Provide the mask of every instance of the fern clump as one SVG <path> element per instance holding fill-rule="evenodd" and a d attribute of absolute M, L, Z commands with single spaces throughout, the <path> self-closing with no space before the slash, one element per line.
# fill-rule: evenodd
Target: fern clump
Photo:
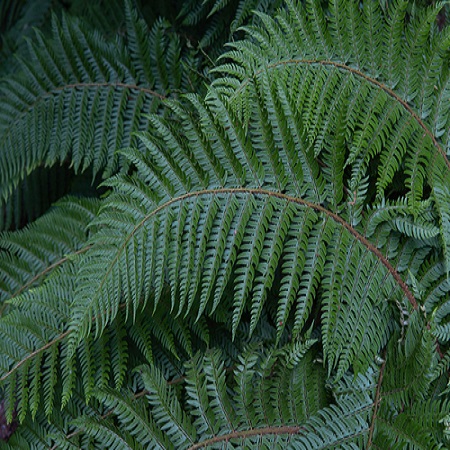
<path fill-rule="evenodd" d="M 54 17 L 52 34 L 37 33 L 28 45 L 31 58 L 21 61 L 22 75 L 1 81 L 0 166 L 5 231 L 0 235 L 0 378 L 7 420 L 20 424 L 4 448 L 302 448 L 441 448 L 448 444 L 449 294 L 450 115 L 449 28 L 441 25 L 446 5 L 425 6 L 404 1 L 255 2 L 242 0 L 159 5 L 160 17 L 126 1 L 122 14 L 111 10 L 111 27 L 85 18 Z M 16 229 L 25 216 L 31 218 L 29 180 L 40 166 L 48 167 L 44 180 L 60 170 L 70 174 L 60 191 L 70 193 L 23 229 Z M 205 56 L 205 48 L 220 59 L 215 66 Z"/>

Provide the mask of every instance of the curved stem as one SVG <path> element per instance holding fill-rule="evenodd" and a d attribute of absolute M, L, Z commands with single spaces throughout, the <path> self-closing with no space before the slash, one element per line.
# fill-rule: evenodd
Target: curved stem
<path fill-rule="evenodd" d="M 116 255 L 112 260 L 107 271 L 99 284 L 99 290 L 100 292 L 109 275 L 117 261 L 129 242 L 140 228 L 152 217 L 157 214 L 162 210 L 175 203 L 189 198 L 207 195 L 248 193 L 257 196 L 257 195 L 268 196 L 284 200 L 311 208 L 326 215 L 341 225 L 346 229 L 363 245 L 378 258 L 392 276 L 404 293 L 414 310 L 418 310 L 418 304 L 414 296 L 396 269 L 390 263 L 386 257 L 366 238 L 337 214 L 330 211 L 321 205 L 296 197 L 291 196 L 278 192 L 260 188 L 219 188 L 215 189 L 209 189 L 187 193 L 173 198 L 156 208 L 150 213 L 139 223 L 135 227 L 127 237 L 119 248 Z"/>
<path fill-rule="evenodd" d="M 254 75 L 258 75 L 264 72 L 265 70 L 287 65 L 294 65 L 299 64 L 325 66 L 329 66 L 337 68 L 343 71 L 349 72 L 356 76 L 381 89 L 398 102 L 414 119 L 423 130 L 425 134 L 429 136 L 435 147 L 444 159 L 448 169 L 450 170 L 450 162 L 445 152 L 434 135 L 429 129 L 424 122 L 408 103 L 393 90 L 376 79 L 357 69 L 351 67 L 339 62 L 327 60 L 311 59 L 289 59 L 267 65 L 262 69 L 256 71 Z M 250 78 L 247 78 L 236 91 L 234 95 L 250 82 Z"/>
<path fill-rule="evenodd" d="M 258 428 L 245 430 L 241 431 L 236 431 L 226 434 L 217 436 L 198 443 L 189 447 L 188 450 L 195 450 L 207 447 L 216 443 L 222 442 L 226 442 L 232 439 L 243 439 L 248 438 L 253 436 L 274 435 L 297 434 L 304 428 L 300 426 L 270 426 L 268 427 Z"/>

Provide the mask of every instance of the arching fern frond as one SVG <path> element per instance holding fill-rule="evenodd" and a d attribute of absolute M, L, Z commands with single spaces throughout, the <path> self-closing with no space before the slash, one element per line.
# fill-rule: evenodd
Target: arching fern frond
<path fill-rule="evenodd" d="M 118 192 L 110 197 L 107 208 L 93 224 L 101 230 L 92 239 L 92 246 L 83 259 L 76 305 L 71 322 L 71 343 L 73 352 L 81 339 L 92 333 L 97 337 L 115 316 L 121 303 L 134 315 L 150 300 L 156 309 L 164 284 L 169 282 L 172 294 L 171 313 L 178 315 L 211 315 L 221 301 L 232 309 L 232 329 L 235 333 L 243 315 L 250 314 L 250 333 L 256 328 L 262 310 L 275 285 L 275 273 L 280 270 L 284 277 L 276 284 L 277 324 L 280 336 L 287 322 L 293 324 L 294 336 L 299 335 L 313 307 L 322 308 L 323 338 L 326 358 L 331 371 L 337 369 L 340 378 L 352 363 L 365 367 L 385 344 L 393 323 L 389 303 L 408 301 L 417 309 L 417 302 L 399 274 L 378 249 L 344 218 L 322 206 L 328 186 L 303 137 L 300 118 L 285 114 L 265 128 L 268 133 L 281 135 L 277 160 L 270 147 L 260 146 L 259 118 L 250 123 L 247 136 L 232 111 L 212 91 L 204 104 L 194 97 L 189 99 L 197 108 L 198 120 L 188 119 L 192 115 L 177 105 L 173 106 L 174 118 L 169 122 L 154 116 L 150 118 L 155 133 L 140 136 L 148 150 L 144 155 L 134 151 L 126 152 L 139 171 L 134 178 L 115 177 L 108 183 Z M 231 282 L 233 286 L 233 299 L 223 296 L 224 289 Z M 281 185 L 285 186 L 283 193 L 276 189 Z"/>
<path fill-rule="evenodd" d="M 374 2 L 359 8 L 348 2 L 331 1 L 329 17 L 320 16 L 316 2 L 306 1 L 306 7 L 288 0 L 288 11 L 280 11 L 276 19 L 260 14 L 264 27 L 247 27 L 248 39 L 231 44 L 233 50 L 224 55 L 228 62 L 214 69 L 224 75 L 214 83 L 244 121 L 248 122 L 252 108 L 252 96 L 261 96 L 261 85 L 276 90 L 282 89 L 295 99 L 296 113 L 302 116 L 308 140 L 327 167 L 334 167 L 327 161 L 329 149 L 342 148 L 337 153 L 342 159 L 333 178 L 354 192 L 369 173 L 369 167 L 375 159 L 377 166 L 376 187 L 379 200 L 392 185 L 395 176 L 403 171 L 409 204 L 414 207 L 424 197 L 427 184 L 433 184 L 430 170 L 440 156 L 447 171 L 450 167 L 447 156 L 449 121 L 448 106 L 449 102 L 448 31 L 436 33 L 434 20 L 440 7 L 432 8 L 425 14 L 412 12 L 407 27 L 404 19 L 407 2 L 400 2 L 385 13 Z M 264 106 L 269 111 L 276 111 L 277 105 L 267 99 Z M 383 61 L 377 52 L 383 45 L 386 49 L 386 57 Z M 342 164 L 350 174 L 342 180 Z M 421 55 L 427 55 L 425 65 Z"/>
<path fill-rule="evenodd" d="M 38 32 L 29 46 L 29 57 L 22 61 L 20 74 L 2 81 L 1 87 L 0 128 L 0 177 L 6 181 L 0 191 L 1 198 L 6 199 L 25 175 L 41 165 L 49 166 L 69 160 L 76 173 L 91 168 L 93 175 L 100 174 L 105 178 L 116 172 L 121 165 L 121 159 L 115 151 L 134 142 L 132 133 L 146 128 L 148 123 L 143 114 L 158 111 L 160 99 L 174 90 L 182 88 L 181 65 L 180 46 L 176 36 L 164 33 L 167 27 L 158 22 L 151 33 L 128 4 L 127 9 L 127 40 L 119 39 L 114 42 L 109 42 L 98 34 L 87 28 L 85 24 L 64 15 L 59 22 L 54 16 L 52 38 L 48 39 Z M 146 55 L 135 52 L 139 42 L 145 42 Z M 152 75 L 144 77 L 142 72 L 145 68 L 147 75 Z"/>

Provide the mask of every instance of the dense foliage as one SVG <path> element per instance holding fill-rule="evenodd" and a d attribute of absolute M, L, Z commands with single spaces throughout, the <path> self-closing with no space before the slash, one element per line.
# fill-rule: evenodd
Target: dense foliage
<path fill-rule="evenodd" d="M 450 28 L 446 24 L 449 5 L 422 2 L 357 0 L 304 1 L 226 0 L 133 2 L 11 0 L 1 3 L 0 101 L 0 318 L 1 448 L 105 449 L 294 448 L 298 449 L 379 448 L 437 449 L 449 446 L 450 290 Z"/>

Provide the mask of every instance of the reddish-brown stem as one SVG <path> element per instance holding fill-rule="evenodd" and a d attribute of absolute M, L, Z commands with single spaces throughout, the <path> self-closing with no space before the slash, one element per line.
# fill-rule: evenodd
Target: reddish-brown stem
<path fill-rule="evenodd" d="M 377 257 L 393 277 L 404 293 L 414 310 L 418 310 L 418 305 L 414 296 L 395 268 L 389 262 L 385 256 L 371 243 L 362 235 L 348 223 L 338 215 L 328 210 L 321 205 L 296 197 L 281 193 L 260 188 L 218 188 L 216 189 L 208 189 L 200 191 L 191 192 L 172 199 L 156 208 L 150 213 L 139 223 L 138 223 L 119 248 L 99 286 L 99 291 L 101 289 L 123 250 L 125 249 L 128 243 L 139 229 L 152 217 L 172 204 L 194 197 L 205 195 L 230 194 L 249 194 L 273 197 L 302 205 L 322 213 L 329 217 L 341 225 L 346 229 L 362 244 Z"/>
<path fill-rule="evenodd" d="M 62 341 L 65 337 L 69 335 L 71 331 L 68 330 L 58 336 L 51 341 L 46 343 L 46 344 L 30 353 L 25 358 L 20 361 L 10 370 L 6 373 L 0 378 L 0 382 L 4 381 L 7 378 L 29 360 L 41 352 L 42 352 L 49 348 L 60 341 Z"/>
<path fill-rule="evenodd" d="M 288 435 L 298 434 L 303 428 L 300 426 L 270 426 L 268 427 L 258 428 L 240 431 L 236 431 L 222 435 L 217 436 L 195 444 L 188 448 L 188 450 L 194 450 L 207 447 L 216 443 L 228 441 L 232 439 L 243 439 L 248 438 L 253 436 L 274 435 L 281 435 L 290 434 Z"/>
<path fill-rule="evenodd" d="M 393 90 L 376 79 L 357 69 L 336 61 L 313 59 L 288 59 L 271 64 L 255 73 L 255 75 L 261 74 L 265 70 L 287 65 L 303 64 L 308 65 L 315 65 L 336 67 L 341 70 L 349 72 L 376 86 L 385 92 L 399 103 L 413 117 L 420 127 L 424 130 L 425 134 L 429 136 L 432 141 L 434 146 L 443 157 L 448 169 L 450 169 L 450 161 L 434 135 L 428 128 L 424 122 L 408 103 L 403 99 Z M 244 86 L 249 82 L 249 78 L 240 85 Z M 235 91 L 238 92 L 243 88 L 241 87 Z"/>

